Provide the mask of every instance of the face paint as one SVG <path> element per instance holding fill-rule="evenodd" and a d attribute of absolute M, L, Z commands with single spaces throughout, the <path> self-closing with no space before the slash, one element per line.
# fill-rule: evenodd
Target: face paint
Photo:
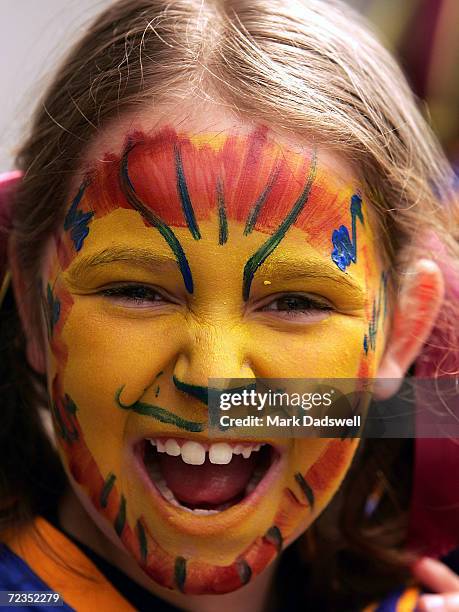
<path fill-rule="evenodd" d="M 148 575 L 160 585 L 190 593 L 222 593 L 237 589 L 263 570 L 279 551 L 315 519 L 339 486 L 355 451 L 357 440 L 314 439 L 234 441 L 230 448 L 206 437 L 208 378 L 351 378 L 374 375 L 384 342 L 380 321 L 385 307 L 385 282 L 367 205 L 354 177 L 340 175 L 318 150 L 295 150 L 260 129 L 250 134 L 185 134 L 166 127 L 151 136 L 131 133 L 123 150 L 93 164 L 78 189 L 48 256 L 44 304 L 48 314 L 49 348 L 48 371 L 53 416 L 63 462 L 90 513 L 108 521 L 116 537 Z"/>

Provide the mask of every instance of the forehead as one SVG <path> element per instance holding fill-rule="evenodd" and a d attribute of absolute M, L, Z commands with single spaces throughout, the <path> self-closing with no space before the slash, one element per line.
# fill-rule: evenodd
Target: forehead
<path fill-rule="evenodd" d="M 379 259 L 374 237 L 375 224 L 355 172 L 342 158 L 324 149 L 283 137 L 265 127 L 231 124 L 223 125 L 219 131 L 209 131 L 191 120 L 190 125 L 162 123 L 153 129 L 123 129 L 120 125 L 110 138 L 101 138 L 89 151 L 86 165 L 71 201 L 60 237 L 59 260 L 64 270 L 85 245 L 95 252 L 120 243 L 131 243 L 166 253 L 170 249 L 179 263 L 179 250 L 196 253 L 198 263 L 206 252 L 222 256 L 222 246 L 226 246 L 224 258 L 235 250 L 248 256 L 267 247 L 271 250 L 262 262 L 269 268 L 277 259 L 276 255 L 288 249 L 290 266 L 297 260 L 319 256 L 336 270 L 343 267 L 332 253 L 357 248 L 357 224 L 362 241 L 366 271 L 358 267 L 363 279 Z M 355 200 L 361 202 L 364 211 L 361 224 L 356 222 Z M 140 227 L 148 230 L 148 239 Z M 335 234 L 340 244 L 334 244 Z M 351 239 L 345 244 L 342 237 Z"/>
<path fill-rule="evenodd" d="M 341 160 L 324 151 L 305 145 L 294 147 L 276 137 L 265 128 L 257 128 L 245 133 L 234 130 L 211 132 L 180 130 L 166 125 L 152 133 L 132 131 L 125 136 L 124 143 L 115 151 L 101 151 L 99 157 L 89 161 L 82 180 L 80 193 L 81 207 L 91 209 L 99 219 L 117 208 L 136 208 L 125 189 L 130 190 L 141 203 L 171 227 L 188 227 L 195 238 L 199 232 L 198 223 L 223 215 L 229 220 L 243 225 L 244 236 L 253 231 L 272 233 L 290 217 L 289 223 L 307 234 L 309 238 L 315 240 L 346 221 L 352 196 L 360 191 L 359 181 L 350 168 Z"/>

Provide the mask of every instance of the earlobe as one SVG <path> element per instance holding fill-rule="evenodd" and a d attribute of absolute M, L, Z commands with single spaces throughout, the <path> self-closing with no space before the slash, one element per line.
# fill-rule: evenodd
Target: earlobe
<path fill-rule="evenodd" d="M 399 298 L 394 306 L 392 324 L 386 348 L 377 372 L 378 381 L 375 387 L 375 398 L 381 400 L 386 399 L 396 393 L 400 387 L 403 377 L 422 349 L 430 334 L 442 304 L 444 296 L 444 285 L 442 273 L 436 263 L 431 260 L 423 259 L 416 263 L 413 269 L 407 277 L 406 283 Z"/>

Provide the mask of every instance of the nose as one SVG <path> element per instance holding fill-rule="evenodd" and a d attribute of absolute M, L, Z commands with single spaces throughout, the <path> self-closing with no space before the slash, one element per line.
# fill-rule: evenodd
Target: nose
<path fill-rule="evenodd" d="M 174 368 L 173 379 L 175 387 L 180 391 L 207 405 L 209 392 L 213 387 L 208 385 L 212 379 L 216 379 L 226 387 L 232 388 L 241 386 L 241 379 L 254 379 L 255 375 L 249 353 L 249 343 L 247 335 L 242 326 L 227 327 L 214 325 L 197 330 L 190 337 L 186 346 L 182 347 Z"/>

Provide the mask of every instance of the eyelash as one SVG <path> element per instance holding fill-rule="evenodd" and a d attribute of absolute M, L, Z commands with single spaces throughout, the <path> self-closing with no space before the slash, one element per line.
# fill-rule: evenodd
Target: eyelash
<path fill-rule="evenodd" d="M 169 301 L 157 290 L 146 285 L 138 284 L 134 284 L 132 285 L 122 285 L 108 288 L 100 291 L 100 294 L 109 298 L 116 298 L 130 302 L 135 306 L 139 306 L 144 305 L 148 302 L 158 302 Z M 142 296 L 137 295 L 143 292 Z M 160 299 L 154 299 L 155 296 Z"/>
<path fill-rule="evenodd" d="M 309 317 L 316 316 L 320 313 L 325 314 L 334 310 L 333 306 L 329 303 L 312 296 L 298 293 L 289 293 L 280 295 L 255 310 L 259 312 L 263 312 L 278 313 L 278 316 L 285 319 L 293 319 L 303 316 Z M 118 299 L 122 302 L 124 301 L 134 307 L 147 307 L 153 303 L 171 303 L 171 300 L 152 287 L 140 284 L 134 284 L 130 285 L 121 285 L 107 288 L 100 291 L 100 294 L 108 298 Z M 284 301 L 287 306 L 285 310 L 278 308 L 271 308 L 277 303 Z M 288 307 L 289 301 L 291 306 L 295 304 L 302 306 L 300 308 Z"/>
<path fill-rule="evenodd" d="M 333 306 L 329 303 L 309 295 L 291 293 L 281 295 L 265 304 L 260 310 L 266 312 L 272 312 L 283 313 L 280 315 L 284 318 L 294 319 L 303 316 L 308 316 L 310 317 L 328 313 L 334 310 Z M 277 302 L 281 302 L 286 301 L 287 306 L 286 310 L 268 308 L 273 306 Z M 287 303 L 293 304 L 295 301 L 300 303 L 300 308 L 297 309 L 289 307 Z"/>

